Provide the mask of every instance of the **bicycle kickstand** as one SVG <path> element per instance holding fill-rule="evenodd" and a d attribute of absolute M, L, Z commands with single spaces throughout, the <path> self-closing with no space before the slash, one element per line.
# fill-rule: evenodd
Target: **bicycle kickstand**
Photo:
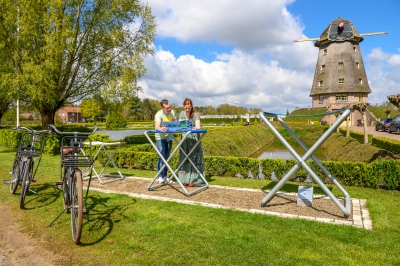
<path fill-rule="evenodd" d="M 63 214 L 67 209 L 68 208 L 64 208 L 60 213 L 47 227 L 49 227 Z"/>
<path fill-rule="evenodd" d="M 29 191 L 34 194 L 38 196 L 40 196 L 40 194 L 36 192 L 33 190 L 32 191 L 29 187 Z"/>

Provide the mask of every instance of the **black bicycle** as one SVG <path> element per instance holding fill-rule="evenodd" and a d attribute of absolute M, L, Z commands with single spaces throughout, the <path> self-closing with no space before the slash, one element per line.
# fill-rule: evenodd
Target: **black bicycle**
<path fill-rule="evenodd" d="M 88 195 L 92 175 L 91 171 L 91 167 L 93 163 L 93 158 L 91 154 L 91 143 L 89 136 L 97 131 L 97 127 L 91 132 L 61 132 L 52 124 L 47 126 L 51 131 L 61 136 L 62 135 L 60 153 L 61 153 L 60 170 L 61 181 L 56 181 L 55 185 L 63 190 L 63 209 L 59 215 L 47 226 L 49 227 L 65 212 L 70 212 L 71 216 L 71 225 L 73 241 L 77 244 L 80 242 L 82 232 L 83 220 L 83 215 L 86 211 L 84 206 Z M 89 181 L 86 190 L 86 197 L 83 196 L 83 177 L 82 172 L 79 167 L 84 167 L 89 169 L 88 178 Z"/>
<path fill-rule="evenodd" d="M 48 130 L 40 130 L 40 131 L 25 127 L 20 126 L 12 130 L 17 131 L 23 131 L 21 135 L 20 142 L 14 160 L 12 171 L 10 174 L 12 175 L 10 182 L 10 193 L 14 195 L 19 185 L 21 185 L 20 203 L 20 207 L 22 210 L 25 206 L 25 200 L 27 192 L 29 191 L 35 194 L 38 194 L 29 188 L 30 184 L 35 181 L 34 179 L 42 157 L 42 153 L 45 143 L 46 135 L 50 133 Z M 34 165 L 37 160 L 36 166 Z"/>

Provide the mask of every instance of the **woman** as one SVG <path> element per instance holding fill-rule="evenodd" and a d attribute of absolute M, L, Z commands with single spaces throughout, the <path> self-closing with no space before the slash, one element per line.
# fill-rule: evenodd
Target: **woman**
<path fill-rule="evenodd" d="M 185 185 L 192 187 L 196 184 L 203 183 L 198 173 L 191 163 L 186 159 L 184 154 L 180 150 L 179 163 L 180 165 L 184 160 L 184 163 L 180 169 L 178 175 L 181 182 Z M 192 129 L 200 129 L 200 117 L 198 113 L 194 110 L 192 101 L 190 99 L 186 98 L 183 103 L 184 109 L 179 116 L 179 121 L 186 120 L 192 120 Z M 195 165 L 204 178 L 204 161 L 202 145 L 200 142 L 198 145 L 189 157 L 190 159 Z M 200 134 L 194 133 L 189 135 L 185 141 L 181 146 L 187 155 L 198 141 Z"/>

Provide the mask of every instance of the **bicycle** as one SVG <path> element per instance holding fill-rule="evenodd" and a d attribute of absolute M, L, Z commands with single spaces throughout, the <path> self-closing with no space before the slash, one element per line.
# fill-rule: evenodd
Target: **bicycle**
<path fill-rule="evenodd" d="M 47 134 L 50 132 L 47 130 L 40 130 L 40 131 L 25 127 L 20 126 L 12 130 L 17 131 L 24 131 L 21 136 L 20 143 L 17 150 L 14 160 L 12 171 L 10 174 L 12 175 L 10 182 L 10 193 L 14 195 L 16 191 L 19 184 L 21 184 L 20 204 L 20 208 L 24 210 L 25 204 L 25 200 L 28 190 L 37 195 L 39 194 L 29 188 L 29 187 L 32 182 L 35 182 L 34 178 L 38 169 L 42 156 L 42 152 L 44 147 L 45 141 L 45 133 Z M 38 157 L 38 161 L 35 168 L 35 163 Z"/>
<path fill-rule="evenodd" d="M 91 141 L 88 135 L 95 133 L 99 129 L 95 126 L 94 131 L 90 132 L 61 132 L 53 125 L 51 124 L 47 126 L 51 131 L 61 136 L 62 135 L 60 153 L 61 153 L 60 172 L 61 181 L 55 182 L 56 187 L 61 187 L 63 194 L 63 209 L 61 212 L 48 226 L 49 227 L 65 212 L 70 212 L 71 218 L 71 223 L 72 237 L 75 244 L 79 243 L 81 238 L 83 222 L 83 213 L 86 212 L 85 205 L 89 190 L 92 174 L 91 167 L 93 163 L 93 158 L 91 154 Z M 89 181 L 86 191 L 85 199 L 83 196 L 83 180 L 82 171 L 78 168 L 81 166 L 87 167 L 88 171 Z M 84 140 L 86 145 L 87 153 L 84 152 Z"/>

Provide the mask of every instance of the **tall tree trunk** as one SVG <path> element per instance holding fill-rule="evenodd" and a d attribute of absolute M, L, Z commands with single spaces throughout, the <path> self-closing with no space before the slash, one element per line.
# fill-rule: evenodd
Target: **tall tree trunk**
<path fill-rule="evenodd" d="M 335 120 L 336 122 L 339 116 L 339 114 L 335 114 Z M 336 132 L 339 133 L 340 131 L 339 132 L 340 125 L 336 128 Z"/>
<path fill-rule="evenodd" d="M 366 112 L 363 112 L 362 115 L 364 123 L 363 128 L 364 126 L 364 144 L 367 144 L 368 142 L 367 126 L 366 116 Z"/>
<path fill-rule="evenodd" d="M 52 124 L 54 124 L 54 119 L 55 111 L 53 110 L 40 110 L 41 115 L 42 119 L 42 127 L 43 129 L 47 129 L 47 125 Z"/>

